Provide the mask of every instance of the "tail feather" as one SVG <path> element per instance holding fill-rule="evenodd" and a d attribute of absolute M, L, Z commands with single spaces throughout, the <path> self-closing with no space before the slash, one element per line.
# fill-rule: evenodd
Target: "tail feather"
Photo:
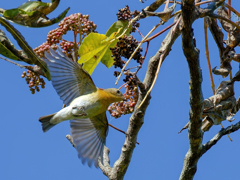
<path fill-rule="evenodd" d="M 46 132 L 54 126 L 57 124 L 54 124 L 50 123 L 51 118 L 57 113 L 53 113 L 55 114 L 52 114 L 45 116 L 40 117 L 39 120 L 42 124 L 42 129 L 45 133 Z"/>

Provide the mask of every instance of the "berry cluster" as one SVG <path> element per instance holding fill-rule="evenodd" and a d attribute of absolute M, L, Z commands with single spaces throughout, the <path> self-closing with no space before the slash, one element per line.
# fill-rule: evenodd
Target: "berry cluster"
<path fill-rule="evenodd" d="M 57 45 L 55 44 L 51 45 L 47 42 L 44 42 L 43 44 L 38 47 L 34 49 L 35 53 L 40 57 L 45 57 L 44 52 L 47 51 L 49 52 L 49 49 L 50 47 L 55 50 L 57 49 Z"/>
<path fill-rule="evenodd" d="M 113 103 L 108 109 L 108 110 L 113 117 L 118 118 L 123 114 L 128 114 L 133 112 L 135 106 L 138 99 L 138 90 L 136 80 L 129 71 L 125 71 L 124 74 L 125 74 L 125 78 L 123 81 L 128 85 L 125 85 L 126 91 L 124 95 L 127 100 L 128 101 L 124 101 Z M 126 61 L 121 59 L 123 58 L 129 59 L 130 57 L 137 47 L 139 43 L 132 35 L 128 36 L 127 38 L 126 34 L 124 37 L 119 38 L 117 43 L 114 48 L 110 48 L 114 62 L 113 64 L 116 69 L 118 67 L 122 69 L 124 64 L 126 63 Z M 118 13 L 117 12 L 118 20 L 127 21 L 131 21 L 131 19 L 139 14 L 139 12 L 137 11 L 131 12 L 128 6 L 124 8 L 120 9 Z M 133 59 L 137 61 L 140 65 L 142 65 L 144 58 L 141 54 L 142 50 L 141 46 L 136 52 L 132 58 Z M 134 27 L 139 27 L 139 23 L 133 22 L 132 27 L 133 25 L 132 32 L 134 32 L 136 28 Z M 119 76 L 120 72 L 118 71 L 114 71 L 114 75 L 115 77 Z"/>
<path fill-rule="evenodd" d="M 119 40 L 114 48 L 110 48 L 111 52 L 112 52 L 112 56 L 114 60 L 114 64 L 115 68 L 118 67 L 122 68 L 125 63 L 125 61 L 121 59 L 121 56 L 126 58 L 128 59 L 137 47 L 139 42 L 131 35 L 129 37 L 125 36 L 121 38 L 119 38 Z M 137 61 L 138 63 L 142 64 L 142 62 L 144 58 L 141 54 L 142 50 L 142 47 L 140 47 L 137 51 L 133 57 L 133 59 Z"/>
<path fill-rule="evenodd" d="M 27 83 L 28 85 L 29 83 L 30 92 L 31 90 L 32 94 L 35 94 L 35 91 L 39 92 L 40 90 L 39 86 L 41 86 L 42 89 L 46 88 L 45 87 L 45 83 L 43 78 L 40 78 L 40 76 L 29 70 L 27 70 L 27 73 L 25 70 L 21 76 L 23 79 L 24 77 Z"/>
<path fill-rule="evenodd" d="M 89 20 L 89 15 L 83 15 L 80 13 L 76 13 L 64 18 L 59 24 L 59 27 L 55 29 L 50 31 L 47 36 L 47 41 L 38 47 L 34 49 L 35 53 L 40 57 L 45 57 L 44 54 L 45 50 L 49 52 L 50 47 L 55 50 L 57 49 L 57 44 L 59 44 L 65 54 L 69 57 L 71 57 L 72 51 L 74 50 L 74 46 L 76 46 L 78 50 L 80 42 L 73 42 L 63 39 L 63 35 L 67 34 L 68 31 L 73 31 L 75 41 L 77 39 L 77 35 L 81 36 L 81 41 L 91 32 L 95 32 L 95 30 L 97 26 L 93 22 Z M 24 71 L 22 75 L 23 79 L 25 77 L 30 89 L 34 95 L 35 91 L 40 91 L 39 87 L 37 86 L 41 86 L 43 89 L 45 85 L 45 81 L 36 74 L 35 73 L 28 70 L 26 74 Z"/>
<path fill-rule="evenodd" d="M 118 20 L 132 21 L 131 20 L 132 18 L 137 16 L 140 12 L 136 10 L 132 12 L 130 10 L 128 5 L 127 4 L 124 8 L 120 9 L 118 13 L 117 14 Z M 139 23 L 135 22 L 133 22 L 132 27 L 132 32 L 135 32 L 135 27 L 139 27 Z"/>
<path fill-rule="evenodd" d="M 68 33 L 66 32 L 71 30 L 78 33 L 82 32 L 81 33 L 82 35 L 86 35 L 90 33 L 91 32 L 95 31 L 97 25 L 92 22 L 94 21 L 89 21 L 89 15 L 83 15 L 80 13 L 76 13 L 64 18 L 59 24 L 59 28 L 63 30 L 63 34 L 64 34 Z M 79 23 L 80 25 L 80 29 L 81 29 L 79 32 Z"/>
<path fill-rule="evenodd" d="M 128 101 L 122 101 L 113 103 L 112 105 L 108 107 L 108 110 L 113 117 L 118 118 L 122 116 L 120 115 L 132 113 L 134 110 L 134 108 L 138 99 L 138 90 L 137 86 L 134 86 L 134 88 L 130 87 L 127 83 L 127 85 L 125 85 L 126 91 L 123 95 L 124 95 L 127 100 Z"/>
<path fill-rule="evenodd" d="M 130 72 L 129 70 L 124 72 L 125 78 L 122 80 L 127 84 L 128 84 L 131 90 L 133 90 L 137 85 L 136 78 L 133 78 L 133 74 L 131 73 Z"/>
<path fill-rule="evenodd" d="M 71 53 L 74 49 L 74 42 L 68 41 L 63 39 L 63 35 L 68 33 L 66 32 L 70 31 L 74 31 L 74 36 L 80 35 L 82 40 L 85 36 L 87 36 L 90 32 L 94 32 L 97 26 L 93 22 L 89 20 L 89 15 L 83 15 L 80 13 L 76 13 L 64 18 L 59 24 L 59 27 L 55 29 L 50 31 L 47 36 L 47 41 L 38 47 L 33 50 L 41 57 L 44 57 L 44 51 L 48 51 L 49 47 L 51 47 L 56 50 L 56 44 L 59 44 L 63 50 L 63 52 L 67 55 L 71 54 Z M 76 42 L 77 48 L 79 47 L 78 45 L 82 42 Z"/>
<path fill-rule="evenodd" d="M 71 53 L 74 48 L 74 43 L 69 41 L 63 40 L 59 43 L 60 46 L 63 50 L 63 52 L 69 55 L 69 52 L 71 55 Z"/>

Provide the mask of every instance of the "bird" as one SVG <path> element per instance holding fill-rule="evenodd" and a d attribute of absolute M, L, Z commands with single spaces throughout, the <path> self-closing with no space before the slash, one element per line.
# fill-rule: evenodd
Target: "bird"
<path fill-rule="evenodd" d="M 50 54 L 45 51 L 45 61 L 50 71 L 52 84 L 61 99 L 66 106 L 56 113 L 40 117 L 39 120 L 42 124 L 42 128 L 43 132 L 46 132 L 58 123 L 68 120 L 70 120 L 71 135 L 78 153 L 78 157 L 81 159 L 83 164 L 87 163 L 90 168 L 94 162 L 94 164 L 97 169 L 99 156 L 101 157 L 101 161 L 103 161 L 103 149 L 106 142 L 106 138 L 108 130 L 108 121 L 106 115 L 106 110 L 111 103 L 126 100 L 124 96 L 119 89 L 113 88 L 105 89 L 97 88 L 94 83 L 91 77 L 82 67 L 82 66 L 75 61 L 69 58 L 63 53 L 59 47 L 57 47 L 58 53 L 51 48 L 49 50 Z"/>

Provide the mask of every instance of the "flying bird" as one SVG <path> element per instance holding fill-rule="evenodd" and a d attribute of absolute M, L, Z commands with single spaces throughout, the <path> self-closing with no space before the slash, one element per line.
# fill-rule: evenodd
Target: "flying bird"
<path fill-rule="evenodd" d="M 88 163 L 89 167 L 94 163 L 96 168 L 98 165 L 98 161 L 99 155 L 103 161 L 103 148 L 105 144 L 108 130 L 108 123 L 106 115 L 106 110 L 111 103 L 125 100 L 124 95 L 117 88 L 101 89 L 96 87 L 90 75 L 76 62 L 67 57 L 58 46 L 58 53 L 50 48 L 50 54 L 45 51 L 45 60 L 50 71 L 52 84 L 58 94 L 63 101 L 66 107 L 55 113 L 50 115 L 40 117 L 39 120 L 42 124 L 43 131 L 45 132 L 57 124 L 63 121 L 70 120 L 71 134 L 78 153 L 78 157 L 81 159 L 83 164 Z"/>

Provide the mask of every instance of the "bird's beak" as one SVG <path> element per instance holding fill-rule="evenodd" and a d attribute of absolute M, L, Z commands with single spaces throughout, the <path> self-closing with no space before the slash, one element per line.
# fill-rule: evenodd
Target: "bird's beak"
<path fill-rule="evenodd" d="M 123 101 L 127 101 L 127 100 L 124 95 L 122 95 L 122 99 Z"/>

